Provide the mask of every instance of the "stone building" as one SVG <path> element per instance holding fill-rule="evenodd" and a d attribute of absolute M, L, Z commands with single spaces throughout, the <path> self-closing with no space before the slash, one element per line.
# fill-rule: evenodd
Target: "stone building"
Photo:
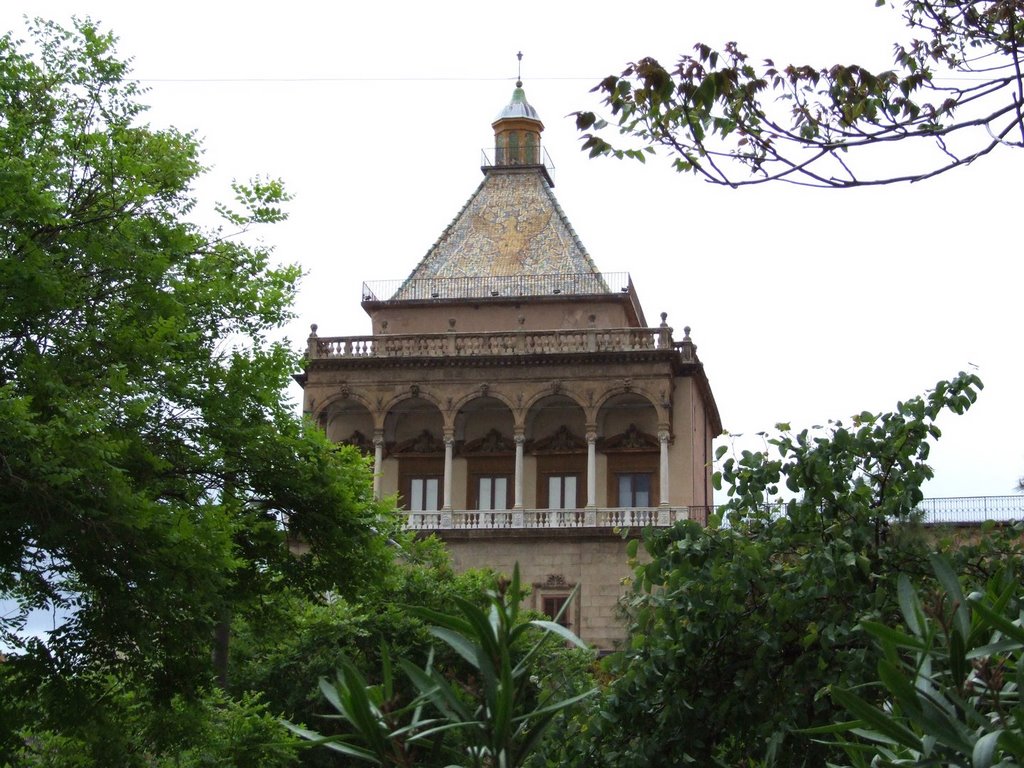
<path fill-rule="evenodd" d="M 518 561 L 524 583 L 532 585 L 531 606 L 553 615 L 575 585 L 580 595 L 563 620 L 587 642 L 608 649 L 624 634 L 615 609 L 628 574 L 623 529 L 669 525 L 684 517 L 703 519 L 712 498 L 710 478 L 711 441 L 722 430 L 717 407 L 688 329 L 678 341 L 662 313 L 660 325 L 649 327 L 628 274 L 600 274 L 554 197 L 550 163 L 541 145 L 542 122 L 518 82 L 511 101 L 494 120 L 494 147 L 484 152 L 483 179 L 469 200 L 405 281 L 363 284 L 362 305 L 371 320 L 371 335 L 331 337 L 310 334 L 305 371 L 297 376 L 304 389 L 304 408 L 335 441 L 353 444 L 374 457 L 376 494 L 396 496 L 413 529 L 436 533 L 447 542 L 457 567 L 489 566 L 508 573 Z"/>

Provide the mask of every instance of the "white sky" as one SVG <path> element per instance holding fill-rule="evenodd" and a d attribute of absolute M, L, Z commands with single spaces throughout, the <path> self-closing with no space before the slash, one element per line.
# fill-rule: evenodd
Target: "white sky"
<path fill-rule="evenodd" d="M 778 185 L 726 190 L 671 171 L 666 160 L 639 164 L 585 159 L 568 113 L 598 106 L 588 91 L 602 77 L 647 54 L 668 64 L 698 41 L 717 46 L 734 39 L 755 61 L 770 55 L 779 63 L 859 63 L 884 68 L 902 31 L 897 14 L 868 0 L 830 0 L 827 16 L 820 0 L 614 3 L 450 3 L 204 2 L 151 3 L 104 0 L 3 0 L 0 27 L 20 30 L 22 13 L 67 21 L 71 13 L 90 16 L 119 34 L 121 54 L 135 58 L 135 74 L 149 86 L 150 122 L 198 131 L 212 172 L 197 189 L 204 208 L 229 197 L 228 182 L 259 174 L 282 177 L 295 197 L 289 222 L 263 232 L 282 260 L 299 262 L 307 272 L 289 337 L 299 346 L 315 321 L 322 336 L 368 334 L 370 325 L 359 305 L 361 281 L 403 278 L 411 271 L 479 183 L 480 149 L 492 143 L 491 120 L 511 96 L 520 49 L 527 97 L 546 123 L 544 142 L 556 165 L 556 195 L 597 265 L 604 272 L 630 271 L 651 326 L 667 311 L 678 340 L 689 324 L 728 431 L 749 435 L 784 420 L 803 427 L 864 410 L 884 410 L 974 363 L 987 388 L 967 416 L 943 420 L 944 436 L 931 455 L 937 478 L 925 489 L 928 496 L 1011 494 L 1024 468 L 1022 389 L 1020 207 L 1017 190 L 1024 154 L 1005 149 L 975 166 L 920 185 L 850 191 L 807 190 Z"/>

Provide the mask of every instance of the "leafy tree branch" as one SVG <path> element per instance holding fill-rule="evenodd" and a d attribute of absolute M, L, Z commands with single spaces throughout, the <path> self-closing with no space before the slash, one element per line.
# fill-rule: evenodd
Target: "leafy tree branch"
<path fill-rule="evenodd" d="M 921 181 L 972 163 L 1001 148 L 1024 148 L 1024 81 L 1021 64 L 1024 41 L 1024 4 L 1019 0 L 904 0 L 900 7 L 911 40 L 894 45 L 894 68 L 876 73 L 860 65 L 778 65 L 771 58 L 756 66 L 734 41 L 720 51 L 700 42 L 671 69 L 649 57 L 630 64 L 618 75 L 610 75 L 594 88 L 611 114 L 607 119 L 588 111 L 575 114 L 585 150 L 592 156 L 607 155 L 644 161 L 657 147 L 669 150 L 676 170 L 694 173 L 710 182 L 736 187 L 779 180 L 814 187 L 841 188 Z M 886 145 L 898 145 L 900 154 L 882 154 Z"/>

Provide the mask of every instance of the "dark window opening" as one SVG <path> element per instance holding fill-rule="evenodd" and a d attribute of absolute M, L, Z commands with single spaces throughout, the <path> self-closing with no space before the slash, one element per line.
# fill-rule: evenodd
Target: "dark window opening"
<path fill-rule="evenodd" d="M 552 620 L 556 620 L 562 627 L 571 628 L 570 611 L 567 607 L 559 618 L 558 613 L 565 607 L 569 599 L 568 595 L 545 595 L 542 599 L 542 612 Z"/>
<path fill-rule="evenodd" d="M 651 506 L 651 473 L 625 473 L 618 475 L 618 507 L 638 508 Z"/>

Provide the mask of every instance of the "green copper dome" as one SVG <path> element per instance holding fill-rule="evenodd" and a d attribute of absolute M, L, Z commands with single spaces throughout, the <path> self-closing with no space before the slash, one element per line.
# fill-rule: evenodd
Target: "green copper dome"
<path fill-rule="evenodd" d="M 497 116 L 494 122 L 506 119 L 523 118 L 542 122 L 536 110 L 526 100 L 525 92 L 522 87 L 522 81 L 517 81 L 516 86 L 509 104 L 505 106 Z"/>

